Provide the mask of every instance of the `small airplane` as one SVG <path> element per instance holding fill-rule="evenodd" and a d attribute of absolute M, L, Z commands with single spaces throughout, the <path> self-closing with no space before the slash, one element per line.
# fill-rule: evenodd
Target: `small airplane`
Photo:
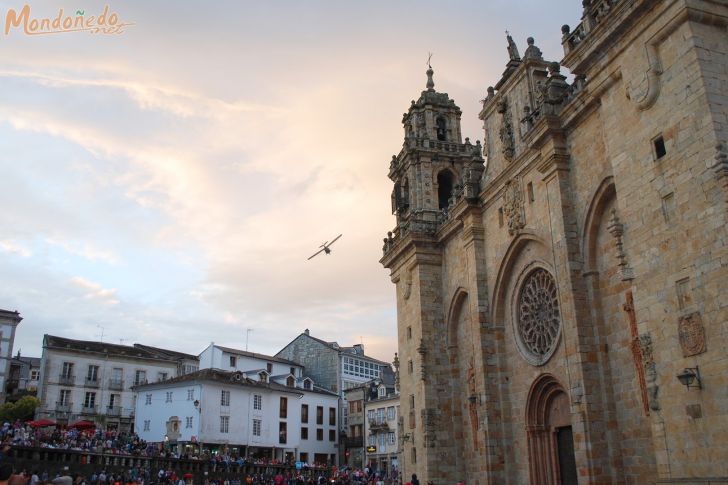
<path fill-rule="evenodd" d="M 321 253 L 323 252 L 327 255 L 331 253 L 331 251 L 330 246 L 340 238 L 343 234 L 339 235 L 329 242 L 325 242 L 321 245 L 319 250 L 307 259 L 309 260 Z"/>

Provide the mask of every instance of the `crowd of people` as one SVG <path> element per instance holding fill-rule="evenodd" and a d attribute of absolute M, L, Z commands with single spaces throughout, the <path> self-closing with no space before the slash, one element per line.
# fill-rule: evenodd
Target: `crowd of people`
<path fill-rule="evenodd" d="M 11 424 L 7 422 L 0 427 L 0 439 L 4 452 L 0 454 L 0 465 L 5 455 L 12 456 L 11 447 L 30 447 L 145 457 L 158 457 L 197 460 L 209 460 L 210 466 L 202 479 L 195 482 L 204 485 L 393 485 L 397 483 L 396 473 L 388 475 L 376 472 L 368 467 L 361 469 L 351 468 L 335 469 L 330 476 L 325 465 L 304 465 L 299 469 L 288 472 L 273 469 L 268 473 L 244 473 L 251 468 L 244 465 L 292 465 L 274 459 L 263 457 L 246 458 L 223 450 L 213 453 L 203 451 L 193 454 L 176 454 L 173 450 L 158 443 L 147 443 L 135 434 L 91 427 L 87 429 L 52 427 L 35 427 L 27 423 L 16 422 Z M 8 481 L 8 485 L 144 485 L 149 484 L 184 485 L 193 483 L 193 476 L 189 474 L 180 474 L 174 469 L 153 470 L 148 467 L 132 467 L 122 472 L 113 472 L 100 468 L 86 475 L 68 475 L 68 468 L 49 474 L 42 462 L 35 469 L 17 470 Z"/>

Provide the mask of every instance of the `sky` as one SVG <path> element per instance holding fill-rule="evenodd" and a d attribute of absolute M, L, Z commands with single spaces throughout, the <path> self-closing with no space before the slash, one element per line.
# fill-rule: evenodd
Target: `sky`
<path fill-rule="evenodd" d="M 448 92 L 462 110 L 462 132 L 472 140 L 484 138 L 477 115 L 488 86 L 496 84 L 507 63 L 505 30 L 509 30 L 523 55 L 527 37 L 532 35 L 548 60 L 561 60 L 560 25 L 577 25 L 582 9 L 580 0 L 379 1 L 136 1 L 0 1 L 2 27 L 9 9 L 19 10 L 28 2 L 34 19 L 83 10 L 85 16 L 101 14 L 105 4 L 130 26 L 115 34 L 76 32 L 29 36 L 18 28 L 0 32 L 0 297 L 0 308 L 19 311 L 23 319 L 17 330 L 14 349 L 23 355 L 41 356 L 43 334 L 124 344 L 141 343 L 197 354 L 211 342 L 272 355 L 306 329 L 314 336 L 346 346 L 362 342 L 368 355 L 390 362 L 397 350 L 395 288 L 380 262 L 383 237 L 395 224 L 390 205 L 389 159 L 403 146 L 402 114 L 425 87 L 427 54 L 431 51 L 436 91 Z M 331 254 L 306 260 L 322 243 L 340 234 Z"/>

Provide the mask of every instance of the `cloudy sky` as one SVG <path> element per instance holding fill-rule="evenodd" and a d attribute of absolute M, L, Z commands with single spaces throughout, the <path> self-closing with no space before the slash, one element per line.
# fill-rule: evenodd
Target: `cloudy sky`
<path fill-rule="evenodd" d="M 245 349 L 265 353 L 274 353 L 308 327 L 314 336 L 346 345 L 363 342 L 367 353 L 390 362 L 396 349 L 394 288 L 380 263 L 382 239 L 395 223 L 390 211 L 389 159 L 402 145 L 401 115 L 424 88 L 427 53 L 431 50 L 437 90 L 449 93 L 463 111 L 463 134 L 482 140 L 477 113 L 487 87 L 497 82 L 507 60 L 504 30 L 509 29 L 523 54 L 530 34 L 548 59 L 561 59 L 560 26 L 577 24 L 582 8 L 579 0 L 379 1 L 108 1 L 110 9 L 132 25 L 116 36 L 82 32 L 29 36 L 16 29 L 0 34 L 0 275 L 0 308 L 19 311 L 23 317 L 14 346 L 25 355 L 40 355 L 43 333 L 128 344 L 134 341 L 198 354 L 210 341 Z M 60 8 L 97 16 L 105 2 L 29 1 L 32 17 L 56 17 Z M 305 260 L 321 243 L 343 232 L 331 255 Z M 8 8 L 20 9 L 25 3 L 0 1 L 3 27 Z"/>

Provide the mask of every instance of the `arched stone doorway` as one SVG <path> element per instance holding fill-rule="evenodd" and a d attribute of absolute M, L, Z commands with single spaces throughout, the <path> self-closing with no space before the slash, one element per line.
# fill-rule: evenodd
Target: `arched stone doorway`
<path fill-rule="evenodd" d="M 569 398 L 564 389 L 553 376 L 546 374 L 541 376 L 533 383 L 529 392 L 526 410 L 526 418 L 528 441 L 530 484 L 535 485 L 576 485 L 578 481 L 574 451 L 574 445 L 570 414 Z"/>

